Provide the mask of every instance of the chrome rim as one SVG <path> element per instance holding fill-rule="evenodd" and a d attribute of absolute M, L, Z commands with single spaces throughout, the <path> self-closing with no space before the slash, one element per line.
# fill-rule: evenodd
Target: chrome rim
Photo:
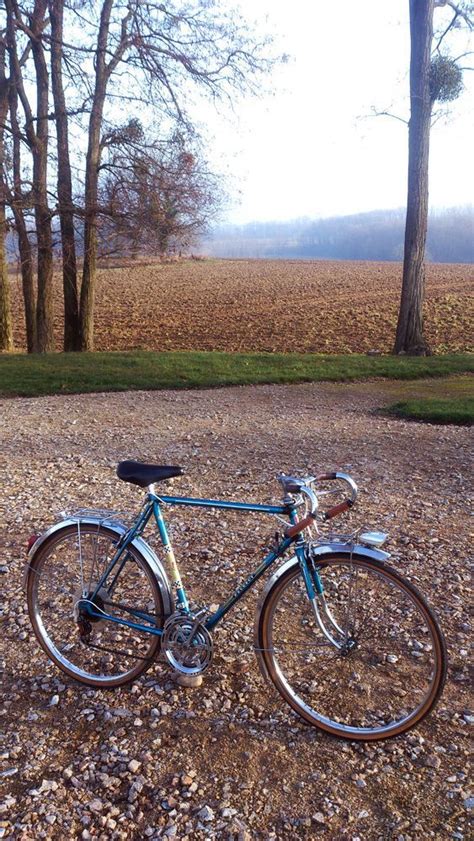
<path fill-rule="evenodd" d="M 44 549 L 30 573 L 30 589 L 29 607 L 34 628 L 44 648 L 63 670 L 80 680 L 102 684 L 127 681 L 145 669 L 154 658 L 159 647 L 159 637 L 109 621 L 88 617 L 83 605 L 89 604 L 97 582 L 115 552 L 116 536 L 98 527 L 81 527 L 73 527 L 65 534 L 60 534 Z M 157 625 L 162 623 L 162 607 L 159 589 L 146 562 L 132 550 L 127 553 L 126 560 L 113 587 L 101 589 L 94 603 L 95 612 L 108 614 L 123 620 L 141 621 L 131 614 L 131 609 L 139 608 L 148 618 L 145 624 Z"/>
<path fill-rule="evenodd" d="M 322 611 L 314 611 L 299 571 L 295 570 L 279 587 L 270 605 L 264 643 L 270 676 L 287 701 L 308 720 L 325 729 L 351 738 L 377 735 L 384 737 L 406 729 L 422 717 L 434 701 L 441 676 L 439 642 L 429 614 L 414 593 L 384 571 L 363 562 L 345 559 L 329 563 L 319 571 L 324 584 L 326 605 L 335 623 L 330 628 L 320 627 L 326 620 Z M 343 633 L 337 635 L 335 627 Z"/>

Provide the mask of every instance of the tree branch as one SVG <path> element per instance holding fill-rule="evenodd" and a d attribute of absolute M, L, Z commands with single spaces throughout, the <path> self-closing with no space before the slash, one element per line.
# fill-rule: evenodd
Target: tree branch
<path fill-rule="evenodd" d="M 432 52 L 439 52 L 440 46 L 445 37 L 455 25 L 456 22 L 459 17 L 463 18 L 470 30 L 473 26 L 473 22 L 467 13 L 458 5 L 450 0 L 439 0 L 435 3 L 435 7 L 449 6 L 454 12 L 454 14 L 450 22 L 439 38 Z"/>
<path fill-rule="evenodd" d="M 14 81 L 15 87 L 22 105 L 25 116 L 26 133 L 30 146 L 33 147 L 37 141 L 37 136 L 33 124 L 33 115 L 29 100 L 24 87 L 20 63 L 18 57 L 14 23 L 18 9 L 15 0 L 5 0 L 5 4 L 7 12 L 7 47 L 9 56 L 11 77 Z"/>
<path fill-rule="evenodd" d="M 468 12 L 463 9 L 459 4 L 453 2 L 453 0 L 445 0 L 447 1 L 441 5 L 447 5 L 451 8 L 460 16 L 465 20 L 470 29 L 473 27 L 473 19 L 469 16 Z M 434 5 L 440 5 L 439 4 Z"/>
<path fill-rule="evenodd" d="M 371 116 L 377 117 L 382 116 L 386 116 L 397 120 L 408 126 L 409 122 L 408 120 L 401 117 L 390 112 L 386 111 L 376 111 L 375 109 L 371 109 L 373 110 L 373 114 Z"/>

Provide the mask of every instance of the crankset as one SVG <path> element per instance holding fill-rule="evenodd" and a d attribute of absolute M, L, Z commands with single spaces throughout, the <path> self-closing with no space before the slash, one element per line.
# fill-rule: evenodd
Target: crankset
<path fill-rule="evenodd" d="M 204 612 L 194 615 L 190 615 L 177 612 L 168 618 L 163 629 L 162 650 L 167 660 L 174 669 L 184 674 L 195 675 L 202 673 L 209 665 L 212 659 L 213 649 L 212 637 L 201 620 Z"/>

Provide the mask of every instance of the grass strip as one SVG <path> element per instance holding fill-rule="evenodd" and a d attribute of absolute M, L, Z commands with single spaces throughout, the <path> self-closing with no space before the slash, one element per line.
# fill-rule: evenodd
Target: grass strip
<path fill-rule="evenodd" d="M 4 396 L 35 396 L 114 391 L 220 387 L 224 386 L 267 383 L 295 383 L 309 381 L 327 381 L 338 382 L 380 378 L 408 380 L 430 377 L 445 377 L 450 375 L 474 371 L 474 356 L 470 354 L 456 354 L 427 357 L 368 356 L 363 354 L 295 354 L 200 352 L 156 352 L 134 351 L 130 352 L 62 353 L 41 355 L 11 354 L 0 356 L 0 394 Z"/>
<path fill-rule="evenodd" d="M 389 414 L 404 419 L 428 422 L 437 424 L 474 425 L 474 397 L 469 397 L 459 398 L 419 399 L 412 399 L 395 403 L 383 411 Z"/>

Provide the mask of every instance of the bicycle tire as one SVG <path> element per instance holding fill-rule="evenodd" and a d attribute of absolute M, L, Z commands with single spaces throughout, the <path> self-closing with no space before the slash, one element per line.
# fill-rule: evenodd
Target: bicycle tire
<path fill-rule="evenodd" d="M 296 560 L 275 582 L 265 597 L 258 620 L 258 643 L 267 675 L 286 702 L 308 723 L 331 735 L 347 740 L 372 741 L 398 736 L 420 723 L 432 710 L 443 689 L 447 668 L 446 646 L 436 618 L 423 597 L 414 586 L 386 564 L 362 557 L 335 554 L 316 565 L 324 586 L 328 607 L 341 631 L 339 641 L 346 640 L 346 653 L 342 654 L 327 640 L 317 622 L 312 604 L 308 597 L 299 565 Z M 356 580 L 362 598 L 360 602 L 348 595 Z"/>
<path fill-rule="evenodd" d="M 78 621 L 77 605 L 85 590 L 92 592 L 100 574 L 114 553 L 119 536 L 116 531 L 100 525 L 79 523 L 59 529 L 39 548 L 30 563 L 26 583 L 28 611 L 34 632 L 41 646 L 51 660 L 67 675 L 89 686 L 105 688 L 117 687 L 131 682 L 151 666 L 159 652 L 161 640 L 159 636 L 135 630 L 109 621 L 90 620 L 90 636 L 87 642 Z M 112 593 L 102 591 L 96 603 L 98 608 L 118 617 L 140 621 L 132 616 L 130 608 L 142 610 L 148 624 L 161 628 L 164 622 L 164 612 L 162 596 L 153 571 L 147 561 L 135 547 L 131 546 L 126 549 L 125 560 Z"/>

